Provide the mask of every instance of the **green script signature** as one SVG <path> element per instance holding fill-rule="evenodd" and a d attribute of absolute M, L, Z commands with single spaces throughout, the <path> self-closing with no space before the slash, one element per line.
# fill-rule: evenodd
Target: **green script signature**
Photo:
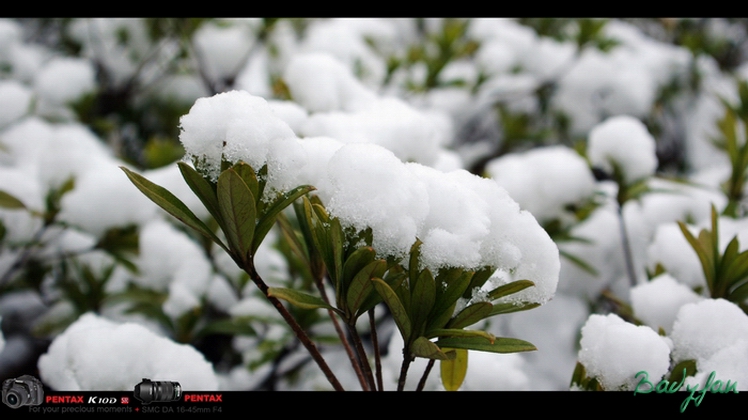
<path fill-rule="evenodd" d="M 723 383 L 721 380 L 713 380 L 716 374 L 713 370 L 709 375 L 706 382 L 703 387 L 699 390 L 697 384 L 692 387 L 686 385 L 686 390 L 690 393 L 681 405 L 680 412 L 683 413 L 692 400 L 697 407 L 701 403 L 707 391 L 714 393 L 727 393 L 729 392 L 738 393 L 736 387 L 738 382 L 732 382 L 729 380 Z M 646 394 L 654 391 L 657 393 L 674 393 L 681 389 L 684 383 L 686 376 L 686 369 L 684 369 L 682 378 L 679 383 L 673 382 L 671 383 L 664 379 L 660 380 L 656 385 L 652 384 L 648 379 L 648 373 L 645 371 L 638 372 L 635 377 L 643 376 L 639 381 L 634 391 L 634 396 L 638 393 Z M 697 391 L 701 393 L 697 396 L 693 396 Z M 646 388 L 640 390 L 643 385 Z"/>

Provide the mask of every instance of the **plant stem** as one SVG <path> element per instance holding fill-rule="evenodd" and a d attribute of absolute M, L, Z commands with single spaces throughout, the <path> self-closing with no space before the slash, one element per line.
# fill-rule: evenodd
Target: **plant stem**
<path fill-rule="evenodd" d="M 249 274 L 252 280 L 281 315 L 321 369 L 330 383 L 336 391 L 345 391 L 315 345 L 294 318 L 277 298 L 268 295 L 268 287 L 264 282 L 257 272 L 254 266 L 253 260 L 250 257 L 242 266 L 245 271 Z"/>
<path fill-rule="evenodd" d="M 376 386 L 374 382 L 374 378 L 371 369 L 364 347 L 357 330 L 356 331 L 355 324 L 347 324 L 351 336 L 358 356 L 358 364 L 363 370 L 364 376 L 368 382 L 369 390 L 376 390 Z"/>
<path fill-rule="evenodd" d="M 331 320 L 345 350 L 362 387 L 362 390 L 366 391 L 370 390 L 369 385 L 367 381 L 355 354 L 349 343 L 348 337 L 340 326 L 340 324 L 336 315 L 332 310 L 328 309 L 328 313 Z M 321 278 L 315 276 L 315 283 L 323 299 L 326 303 L 330 304 L 329 299 L 325 291 Z"/>
<path fill-rule="evenodd" d="M 403 391 L 405 386 L 407 374 L 410 365 L 414 358 L 410 354 L 409 348 L 407 345 L 403 350 L 403 361 L 401 365 L 401 369 L 398 384 L 397 391 Z"/>
<path fill-rule="evenodd" d="M 419 382 L 418 386 L 416 390 L 418 391 L 422 391 L 425 387 L 426 381 L 435 363 L 435 359 L 429 359 L 427 366 Z"/>
<path fill-rule="evenodd" d="M 379 391 L 384 391 L 383 385 L 381 361 L 381 357 L 378 340 L 378 336 L 376 330 L 375 313 L 375 309 L 373 308 L 368 311 L 368 313 L 370 324 L 370 328 L 372 339 L 372 344 L 374 349 L 374 353 L 376 374 L 377 385 Z"/>
<path fill-rule="evenodd" d="M 626 269 L 629 279 L 631 287 L 635 287 L 637 285 L 637 281 L 629 239 L 624 219 L 623 210 L 623 204 L 618 204 L 618 213 L 621 236 L 623 250 Z"/>

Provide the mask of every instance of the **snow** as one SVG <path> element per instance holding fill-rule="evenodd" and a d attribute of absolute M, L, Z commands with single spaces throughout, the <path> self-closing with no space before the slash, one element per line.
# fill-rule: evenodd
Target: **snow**
<path fill-rule="evenodd" d="M 678 311 L 683 305 L 700 301 L 704 298 L 682 283 L 680 283 L 670 274 L 665 273 L 658 276 L 645 283 L 640 284 L 632 288 L 630 292 L 630 297 L 634 315 L 655 330 L 662 328 L 666 333 L 670 333 Z"/>
<path fill-rule="evenodd" d="M 197 167 L 216 181 L 218 176 L 222 157 L 233 163 L 241 160 L 249 164 L 257 171 L 265 164 L 271 140 L 287 138 L 296 138 L 295 134 L 288 125 L 274 113 L 265 99 L 252 95 L 245 91 L 230 91 L 207 98 L 198 99 L 187 114 L 180 118 L 180 140 L 185 148 L 187 157 L 198 159 Z"/>
<path fill-rule="evenodd" d="M 679 310 L 670 335 L 674 343 L 673 358 L 676 362 L 684 360 L 695 359 L 699 364 L 711 358 L 720 350 L 733 345 L 748 337 L 748 316 L 735 304 L 723 299 L 708 299 L 684 305 Z"/>
<path fill-rule="evenodd" d="M 580 203 L 591 197 L 594 191 L 595 181 L 591 171 L 585 160 L 573 150 L 562 145 L 532 149 L 522 153 L 512 153 L 489 161 L 485 168 L 486 174 L 507 190 L 510 196 L 519 203 L 521 207 L 531 213 L 542 223 L 558 219 L 562 221 L 573 221 L 573 216 L 565 210 L 566 206 Z"/>
<path fill-rule="evenodd" d="M 0 83 L 0 128 L 2 128 L 26 115 L 30 109 L 33 94 L 30 88 L 15 80 L 2 80 Z"/>
<path fill-rule="evenodd" d="M 218 380 L 211 364 L 192 346 L 176 343 L 167 338 L 157 335 L 140 325 L 133 323 L 119 324 L 89 312 L 83 315 L 64 332 L 55 338 L 45 354 L 39 358 L 38 365 L 41 380 L 53 389 L 59 391 L 127 391 L 132 389 L 145 378 L 157 381 L 172 381 L 180 383 L 183 390 L 217 390 Z"/>
<path fill-rule="evenodd" d="M 628 184 L 653 175 L 657 167 L 657 157 L 655 153 L 655 140 L 641 121 L 633 117 L 625 115 L 620 115 L 607 119 L 591 129 L 588 138 L 587 155 L 592 165 L 612 174 L 613 168 L 611 162 L 615 162 L 620 168 L 623 173 L 623 180 Z"/>
<path fill-rule="evenodd" d="M 680 228 L 675 222 L 661 224 L 657 227 L 652 241 L 647 249 L 647 266 L 652 272 L 659 263 L 670 275 L 681 283 L 691 288 L 700 287 L 706 287 L 706 282 L 701 264 L 696 253 L 687 240 Z M 694 229 L 690 229 L 695 236 L 699 233 Z"/>
<path fill-rule="evenodd" d="M 234 78 L 247 63 L 251 51 L 255 43 L 252 27 L 245 22 L 232 20 L 221 24 L 213 23 L 200 26 L 193 36 L 192 40 L 196 54 L 206 75 L 211 81 L 216 82 Z"/>
<path fill-rule="evenodd" d="M 665 339 L 647 326 L 638 326 L 628 323 L 615 314 L 604 315 L 591 314 L 582 328 L 581 348 L 578 355 L 578 361 L 586 368 L 587 376 L 597 379 L 605 390 L 634 390 L 639 380 L 634 376 L 642 370 L 646 371 L 653 382 L 657 381 L 668 372 L 670 361 L 670 348 Z"/>
<path fill-rule="evenodd" d="M 164 312 L 175 319 L 186 312 L 200 305 L 200 299 L 207 291 L 212 278 L 211 265 L 198 243 L 183 232 L 178 230 L 169 222 L 159 219 L 153 219 L 144 225 L 140 233 L 138 264 L 141 274 L 132 280 L 143 287 L 159 291 L 168 291 L 168 299 L 163 303 Z"/>
<path fill-rule="evenodd" d="M 400 99 L 392 97 L 383 97 L 374 101 L 366 108 L 357 112 L 345 112 L 341 111 L 319 112 L 309 116 L 300 129 L 301 136 L 326 136 L 335 138 L 346 143 L 367 142 L 378 144 L 393 152 L 399 158 L 404 161 L 412 161 L 430 165 L 436 162 L 441 148 L 451 142 L 452 126 L 446 116 L 436 112 L 425 112 L 417 109 Z"/>
<path fill-rule="evenodd" d="M 40 69 L 35 78 L 34 89 L 39 98 L 53 106 L 66 105 L 87 93 L 92 93 L 96 87 L 95 70 L 91 61 L 83 58 L 55 57 L 48 62 Z"/>
<path fill-rule="evenodd" d="M 75 188 L 61 198 L 61 212 L 57 215 L 59 220 L 97 236 L 101 235 L 111 228 L 132 225 L 141 225 L 152 219 L 157 213 L 158 207 L 137 189 L 132 184 L 119 167 L 123 162 L 103 159 L 99 162 L 92 162 L 92 167 L 84 174 L 76 179 Z"/>
<path fill-rule="evenodd" d="M 359 81 L 355 77 L 345 65 L 333 56 L 329 54 L 317 52 L 318 53 L 301 53 L 294 56 L 288 64 L 283 73 L 283 78 L 290 91 L 293 100 L 311 112 L 352 111 L 367 107 L 377 96 L 367 88 Z"/>
<path fill-rule="evenodd" d="M 715 384 L 718 380 L 722 382 L 720 389 L 725 389 L 727 386 L 727 381 L 735 385 L 735 389 L 739 391 L 748 391 L 748 339 L 740 339 L 735 342 L 716 351 L 712 356 L 705 360 L 697 360 L 697 373 L 692 377 L 687 377 L 683 387 L 693 387 L 698 386 L 698 389 L 702 389 L 708 378 L 711 374 L 715 375 L 712 383 Z"/>

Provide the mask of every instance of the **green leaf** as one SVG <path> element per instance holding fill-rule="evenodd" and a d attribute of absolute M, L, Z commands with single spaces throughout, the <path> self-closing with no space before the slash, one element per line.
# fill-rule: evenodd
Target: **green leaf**
<path fill-rule="evenodd" d="M 256 200 L 260 200 L 262 197 L 258 194 L 260 194 L 260 187 L 258 179 L 253 168 L 248 164 L 242 161 L 238 161 L 232 168 L 240 177 L 245 183 L 250 190 L 253 196 Z"/>
<path fill-rule="evenodd" d="M 485 283 L 493 274 L 497 269 L 490 267 L 486 267 L 475 272 L 472 277 L 470 284 L 463 294 L 463 297 L 467 298 L 471 297 L 473 290 L 481 288 Z"/>
<path fill-rule="evenodd" d="M 485 331 L 477 330 L 453 329 L 436 329 L 428 332 L 427 337 L 430 338 L 440 337 L 443 338 L 449 337 L 454 338 L 464 338 L 468 337 L 473 338 L 482 338 L 491 343 L 495 341 L 496 337 L 492 334 Z"/>
<path fill-rule="evenodd" d="M 696 253 L 701 263 L 707 284 L 710 290 L 713 290 L 714 282 L 714 266 L 711 260 L 711 256 L 708 250 L 704 248 L 702 242 L 696 239 L 684 223 L 678 220 L 679 227 L 689 243 Z"/>
<path fill-rule="evenodd" d="M 517 293 L 527 288 L 534 286 L 534 282 L 527 280 L 518 280 L 503 285 L 498 287 L 490 292 L 489 291 L 488 297 L 490 300 L 494 300 L 513 294 Z"/>
<path fill-rule="evenodd" d="M 397 291 L 401 287 L 402 283 L 406 280 L 407 276 L 407 272 L 400 272 L 393 275 L 391 271 L 388 272 L 384 281 L 389 285 L 391 289 Z M 368 297 L 364 301 L 361 305 L 358 312 L 362 314 L 373 308 L 383 300 L 381 296 L 377 293 L 370 293 Z"/>
<path fill-rule="evenodd" d="M 449 356 L 442 351 L 438 346 L 426 338 L 422 336 L 416 339 L 411 345 L 410 350 L 413 355 L 417 357 L 440 360 L 448 360 Z"/>
<path fill-rule="evenodd" d="M 410 320 L 406 311 L 395 292 L 385 281 L 380 278 L 373 278 L 372 280 L 377 291 L 387 305 L 394 320 L 400 331 L 403 338 L 406 343 L 410 340 L 412 329 Z"/>
<path fill-rule="evenodd" d="M 358 311 L 374 289 L 371 279 L 376 277 L 380 279 L 386 269 L 386 261 L 379 259 L 371 262 L 358 272 L 350 283 L 347 294 L 346 304 L 348 309 L 354 316 L 359 315 Z"/>
<path fill-rule="evenodd" d="M 436 294 L 436 289 L 435 282 L 430 270 L 425 269 L 421 271 L 416 282 L 411 289 L 410 317 L 414 329 L 421 334 L 424 329 L 434 305 Z"/>
<path fill-rule="evenodd" d="M 343 272 L 344 244 L 344 234 L 339 219 L 335 218 L 330 219 L 329 234 L 329 243 L 331 247 L 332 266 L 328 266 L 329 274 L 340 287 L 342 285 L 341 276 Z M 341 289 L 337 292 L 342 293 L 345 291 Z"/>
<path fill-rule="evenodd" d="M 533 344 L 523 340 L 512 338 L 497 337 L 492 344 L 480 336 L 470 338 L 444 338 L 437 341 L 435 344 L 441 348 L 458 348 L 498 353 L 512 353 L 538 350 Z"/>
<path fill-rule="evenodd" d="M 178 162 L 178 166 L 185 181 L 194 193 L 200 200 L 206 208 L 219 224 L 221 227 L 223 224 L 220 214 L 218 202 L 216 195 L 215 186 L 208 181 L 197 171 L 185 162 Z"/>
<path fill-rule="evenodd" d="M 454 329 L 460 329 L 472 325 L 489 316 L 493 309 L 494 305 L 489 302 L 477 302 L 470 305 L 465 308 L 447 324 L 448 327 Z"/>
<path fill-rule="evenodd" d="M 467 372 L 468 362 L 468 350 L 459 348 L 455 349 L 443 348 L 441 350 L 448 354 L 454 352 L 456 356 L 447 360 L 442 360 L 440 363 L 440 370 L 442 383 L 446 391 L 454 391 L 458 390 L 464 381 Z"/>
<path fill-rule="evenodd" d="M 365 267 L 375 260 L 376 256 L 376 251 L 371 247 L 367 246 L 363 246 L 358 248 L 350 254 L 343 264 L 342 278 L 347 281 L 352 281 L 355 276 Z"/>
<path fill-rule="evenodd" d="M 316 296 L 310 295 L 293 289 L 281 287 L 270 287 L 268 290 L 268 296 L 273 297 L 287 301 L 297 307 L 304 309 L 316 309 L 321 308 L 334 310 L 339 312 L 337 309 L 328 304 L 322 299 Z"/>
<path fill-rule="evenodd" d="M 120 167 L 125 173 L 133 184 L 145 195 L 152 201 L 174 217 L 181 221 L 186 225 L 204 235 L 212 240 L 228 252 L 229 250 L 226 246 L 205 223 L 200 220 L 188 207 L 168 190 L 150 181 L 144 177 L 124 167 Z"/>
<path fill-rule="evenodd" d="M 311 186 L 299 186 L 290 191 L 283 194 L 274 201 L 261 216 L 257 225 L 253 242 L 252 249 L 253 253 L 257 250 L 267 234 L 275 223 L 277 215 L 294 202 L 295 200 L 311 191 L 315 190 L 315 188 Z"/>
<path fill-rule="evenodd" d="M 22 201 L 14 196 L 0 189 L 0 207 L 8 209 L 26 209 L 26 207 Z"/>
<path fill-rule="evenodd" d="M 435 317 L 429 328 L 434 327 L 441 328 L 451 316 L 457 301 L 463 294 L 471 282 L 473 272 L 460 269 L 452 269 L 448 271 L 441 270 L 436 279 L 437 286 L 436 289 L 436 301 L 434 305 L 433 313 Z M 447 320 L 440 319 L 448 311 Z M 446 287 L 438 287 L 446 284 Z"/>
<path fill-rule="evenodd" d="M 236 335 L 257 336 L 256 332 L 249 322 L 236 319 L 223 319 L 210 322 L 198 331 L 195 338 L 201 338 L 205 336 L 216 334 Z"/>
<path fill-rule="evenodd" d="M 256 224 L 256 201 L 249 188 L 236 171 L 229 169 L 221 173 L 218 179 L 217 188 L 217 195 L 221 217 L 225 225 L 225 234 L 232 249 L 243 262 L 247 259 L 252 251 L 252 242 Z"/>
<path fill-rule="evenodd" d="M 499 303 L 495 304 L 489 316 L 490 317 L 502 314 L 517 312 L 528 310 L 535 308 L 540 306 L 540 303 L 531 302 L 517 303 L 505 302 L 507 303 Z"/>

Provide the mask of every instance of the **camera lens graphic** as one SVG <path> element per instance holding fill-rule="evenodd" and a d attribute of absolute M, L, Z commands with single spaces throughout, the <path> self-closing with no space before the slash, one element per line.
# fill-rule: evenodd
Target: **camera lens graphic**
<path fill-rule="evenodd" d="M 182 390 L 180 384 L 177 382 L 163 381 L 152 381 L 144 377 L 142 382 L 135 386 L 134 391 L 134 396 L 143 403 L 147 404 L 151 402 L 163 402 L 176 401 L 181 398 Z"/>
<path fill-rule="evenodd" d="M 16 408 L 21 406 L 23 404 L 19 404 L 20 400 L 18 395 L 15 394 L 17 393 L 12 392 L 7 395 L 6 399 L 7 405 L 8 405 L 12 408 Z"/>
<path fill-rule="evenodd" d="M 2 402 L 11 408 L 18 408 L 27 405 L 37 405 L 41 404 L 43 397 L 43 386 L 39 380 L 29 375 L 24 375 L 18 378 L 4 380 L 2 387 Z"/>

